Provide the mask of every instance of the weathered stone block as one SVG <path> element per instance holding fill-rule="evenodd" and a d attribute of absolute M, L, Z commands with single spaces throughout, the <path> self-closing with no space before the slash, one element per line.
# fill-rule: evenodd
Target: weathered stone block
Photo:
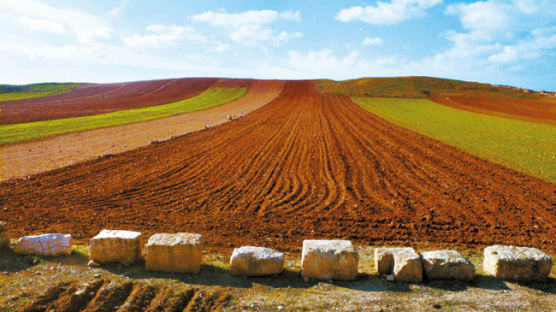
<path fill-rule="evenodd" d="M 521 281 L 546 281 L 552 267 L 552 261 L 551 257 L 535 248 L 510 246 L 494 245 L 484 249 L 483 268 L 486 274 L 502 279 Z"/>
<path fill-rule="evenodd" d="M 10 241 L 8 232 L 7 227 L 7 223 L 3 221 L 0 221 L 0 249 L 7 248 L 11 247 L 10 246 Z"/>
<path fill-rule="evenodd" d="M 381 248 L 375 248 L 374 251 L 375 268 L 377 269 L 378 274 L 383 275 L 388 275 L 393 273 L 394 269 L 394 252 L 405 250 L 409 251 L 413 251 L 413 248 L 407 247 L 383 247 Z"/>
<path fill-rule="evenodd" d="M 230 259 L 230 272 L 235 275 L 256 276 L 278 274 L 282 272 L 284 268 L 284 254 L 276 250 L 270 248 L 249 246 L 245 246 L 234 249 L 233 253 Z"/>
<path fill-rule="evenodd" d="M 90 251 L 91 255 L 90 259 L 100 263 L 121 263 L 127 265 L 131 264 L 141 257 L 141 250 L 140 239 L 141 233 L 139 232 L 120 230 L 108 230 L 104 229 L 97 235 L 90 240 Z"/>
<path fill-rule="evenodd" d="M 32 254 L 44 256 L 52 256 L 71 255 L 71 234 L 61 234 L 57 233 L 55 234 L 47 234 L 32 236 L 27 236 L 19 238 L 13 250 L 15 253 L 22 254 Z"/>
<path fill-rule="evenodd" d="M 196 273 L 200 271 L 201 260 L 202 256 L 203 240 L 202 235 L 190 233 L 180 233 L 172 234 L 160 233 L 155 234 L 150 237 L 146 246 L 146 257 L 145 262 L 147 270 L 170 272 L 176 272 L 180 273 L 185 272 Z"/>
<path fill-rule="evenodd" d="M 329 280 L 329 279 L 342 280 L 353 280 L 357 278 L 359 256 L 353 244 L 347 240 L 304 240 L 303 247 L 301 264 L 302 274 L 303 278 L 311 278 Z"/>
<path fill-rule="evenodd" d="M 430 251 L 421 253 L 422 261 L 425 275 L 428 279 L 433 280 L 439 279 L 442 280 L 457 280 L 470 281 L 474 279 L 475 275 L 475 269 L 473 264 L 466 258 L 456 251 L 452 250 L 440 250 L 436 251 Z"/>
<path fill-rule="evenodd" d="M 394 267 L 393 271 L 396 281 L 411 282 L 419 282 L 423 280 L 423 268 L 420 256 L 411 248 L 399 250 L 394 253 Z"/>

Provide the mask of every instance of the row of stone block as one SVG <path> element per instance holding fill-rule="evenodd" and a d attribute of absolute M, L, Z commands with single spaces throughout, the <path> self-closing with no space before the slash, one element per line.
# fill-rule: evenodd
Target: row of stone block
<path fill-rule="evenodd" d="M 472 281 L 475 276 L 475 267 L 469 260 L 456 251 L 452 250 L 443 250 L 423 252 L 419 255 L 411 248 L 375 248 L 375 265 L 379 274 L 389 275 L 399 281 L 422 281 L 424 277 L 430 280 L 440 279 L 445 280 L 455 280 Z M 483 270 L 486 274 L 500 279 L 520 281 L 545 281 L 550 273 L 552 266 L 552 258 L 536 248 L 495 245 L 484 249 Z"/>
<path fill-rule="evenodd" d="M 178 233 L 174 234 L 160 233 L 151 236 L 145 246 L 145 266 L 147 270 L 180 273 L 197 273 L 200 269 L 203 247 L 203 239 L 201 235 L 190 233 Z M 141 232 L 102 230 L 98 235 L 91 239 L 90 246 L 91 260 L 100 263 L 114 263 L 131 264 L 141 257 L 142 253 L 140 241 Z M 278 274 L 282 272 L 284 267 L 284 254 L 270 248 L 246 246 L 235 249 L 230 260 L 230 270 L 232 274 L 256 276 L 261 275 Z"/>
<path fill-rule="evenodd" d="M 411 282 L 416 281 L 440 279 L 471 281 L 475 276 L 475 269 L 472 263 L 456 251 L 450 250 L 427 251 L 419 254 L 412 248 L 375 248 L 375 266 L 379 274 L 388 276 L 391 280 Z M 359 256 L 355 246 L 348 240 L 304 240 L 301 261 L 301 275 L 307 279 L 338 280 L 353 280 L 357 277 Z M 147 270 L 171 272 L 199 272 L 202 258 L 203 242 L 202 236 L 198 234 L 185 233 L 167 234 L 162 233 L 151 235 L 145 247 L 145 265 Z M 485 247 L 483 266 L 485 273 L 499 278 L 523 281 L 545 281 L 552 267 L 552 260 L 549 256 L 534 248 L 506 246 L 498 246 Z M 140 241 L 141 233 L 130 231 L 103 230 L 90 241 L 91 260 L 100 264 L 107 263 L 131 264 L 140 258 L 143 253 Z M 235 249 L 230 259 L 230 273 L 237 275 L 255 276 L 277 274 L 284 270 L 284 254 L 273 249 L 261 247 L 246 246 Z M 28 236 L 20 238 L 14 247 L 14 252 L 24 254 L 37 254 L 47 256 L 69 255 L 71 251 L 71 234 L 45 234 L 36 236 Z M 5 228 L 0 223 L 0 230 Z"/>
<path fill-rule="evenodd" d="M 379 274 L 390 276 L 390 278 L 397 281 L 414 282 L 422 281 L 425 277 L 430 280 L 440 279 L 441 280 L 457 280 L 470 281 L 474 279 L 475 275 L 475 267 L 471 262 L 456 251 L 452 250 L 443 250 L 424 252 L 420 255 L 412 248 L 376 248 L 374 257 L 375 259 L 375 265 Z"/>

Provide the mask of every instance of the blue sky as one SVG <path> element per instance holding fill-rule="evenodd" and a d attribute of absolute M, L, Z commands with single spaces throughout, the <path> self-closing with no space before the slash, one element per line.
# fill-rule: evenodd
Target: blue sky
<path fill-rule="evenodd" d="M 309 78 L 348 79 L 362 77 L 423 75 L 511 85 L 539 90 L 556 90 L 556 0 L 494 0 L 472 1 L 424 0 L 343 1 L 271 1 L 267 0 L 239 1 L 146 1 L 0 0 L 0 83 L 26 83 L 48 81 L 112 82 L 177 77 L 194 77 L 203 76 L 296 79 Z"/>

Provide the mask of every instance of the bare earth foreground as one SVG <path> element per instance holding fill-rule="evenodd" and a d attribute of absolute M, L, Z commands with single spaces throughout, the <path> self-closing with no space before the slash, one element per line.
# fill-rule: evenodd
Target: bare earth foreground
<path fill-rule="evenodd" d="M 196 132 L 171 140 L 33 176 L 29 179 L 10 180 L 0 184 L 0 219 L 8 222 L 13 237 L 33 233 L 56 232 L 71 233 L 77 241 L 86 241 L 104 228 L 139 230 L 148 237 L 152 233 L 185 231 L 203 234 L 208 248 L 217 249 L 252 244 L 299 252 L 303 238 L 343 238 L 353 240 L 360 245 L 398 245 L 476 248 L 496 243 L 535 246 L 553 254 L 556 240 L 556 186 L 473 156 L 426 137 L 391 124 L 362 109 L 345 96 L 317 93 L 313 81 L 292 81 L 285 84 L 280 96 L 268 104 L 243 117 L 210 129 Z M 150 130 L 139 123 L 129 134 L 121 128 L 106 129 L 89 142 L 87 137 L 64 142 L 69 146 L 80 146 L 84 152 L 101 137 L 109 138 Z M 276 93 L 282 84 L 276 83 Z M 216 118 L 226 118 L 219 112 Z"/>
<path fill-rule="evenodd" d="M 130 267 L 108 266 L 101 268 L 86 268 L 87 249 L 77 248 L 69 258 L 46 258 L 20 257 L 8 252 L 0 254 L 0 293 L 0 311 L 218 311 L 443 311 L 553 311 L 556 304 L 556 284 L 553 279 L 548 283 L 531 283 L 523 284 L 497 280 L 480 274 L 473 282 L 441 281 L 429 281 L 421 283 L 391 283 L 376 275 L 372 262 L 372 248 L 360 248 L 359 277 L 353 282 L 304 281 L 299 274 L 299 254 L 286 254 L 286 272 L 276 276 L 252 278 L 245 278 L 229 275 L 227 262 L 231 251 L 220 254 L 205 253 L 200 274 L 177 274 L 150 272 L 144 270 L 142 263 Z M 468 251 L 467 255 L 481 274 L 480 255 Z M 88 290 L 75 295 L 80 288 Z"/>
<path fill-rule="evenodd" d="M 109 128 L 98 129 L 62 135 L 41 140 L 31 141 L 8 145 L 0 146 L 0 181 L 18 177 L 24 177 L 90 160 L 102 155 L 119 153 L 147 145 L 154 141 L 167 140 L 174 136 L 178 136 L 205 128 L 205 125 L 215 126 L 228 121 L 227 116 L 237 116 L 244 115 L 263 106 L 276 98 L 281 93 L 284 81 L 253 81 L 245 95 L 237 100 L 206 110 L 138 123 Z"/>

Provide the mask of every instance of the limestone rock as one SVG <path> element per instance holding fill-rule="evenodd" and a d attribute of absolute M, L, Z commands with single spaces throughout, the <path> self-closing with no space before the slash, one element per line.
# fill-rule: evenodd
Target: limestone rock
<path fill-rule="evenodd" d="M 90 244 L 90 259 L 102 264 L 103 263 L 121 263 L 125 265 L 133 264 L 141 255 L 141 247 L 139 239 L 141 235 L 140 232 L 117 230 L 108 230 L 104 229 L 96 236 L 91 239 Z"/>
<path fill-rule="evenodd" d="M 413 248 L 407 247 L 385 247 L 381 248 L 375 248 L 374 253 L 375 267 L 380 275 L 385 275 L 392 274 L 394 270 L 394 253 L 405 250 L 409 252 L 414 251 Z"/>
<path fill-rule="evenodd" d="M 179 233 L 173 234 L 159 233 L 151 236 L 146 246 L 146 269 L 154 271 L 175 272 L 179 273 L 184 272 L 196 273 L 200 271 L 203 243 L 202 235 L 190 233 Z"/>
<path fill-rule="evenodd" d="M 3 221 L 0 221 L 0 249 L 7 248 L 11 247 L 10 246 L 10 241 L 7 228 L 7 223 Z"/>
<path fill-rule="evenodd" d="M 331 279 L 340 280 L 353 280 L 357 278 L 359 256 L 353 244 L 347 240 L 304 240 L 303 247 L 301 264 L 302 274 L 303 278 L 311 278 L 327 280 Z"/>
<path fill-rule="evenodd" d="M 411 248 L 397 251 L 394 254 L 394 268 L 393 272 L 396 279 L 396 281 L 413 282 L 419 282 L 423 280 L 423 268 L 420 256 Z"/>
<path fill-rule="evenodd" d="M 546 281 L 552 267 L 552 261 L 551 257 L 535 248 L 495 245 L 484 249 L 483 268 L 486 274 L 491 275 L 497 278 L 520 281 Z"/>
<path fill-rule="evenodd" d="M 470 281 L 474 279 L 475 273 L 474 265 L 466 258 L 456 251 L 452 250 L 440 250 L 421 253 L 422 261 L 425 275 L 428 279 L 433 280 L 439 279 L 444 280 L 455 280 Z"/>
<path fill-rule="evenodd" d="M 235 275 L 256 276 L 278 274 L 282 272 L 284 268 L 284 254 L 276 250 L 270 248 L 249 246 L 245 246 L 234 249 L 233 253 L 230 259 L 230 272 Z"/>
<path fill-rule="evenodd" d="M 15 253 L 22 254 L 32 254 L 44 256 L 52 256 L 71 255 L 71 234 L 63 234 L 57 233 L 55 234 L 48 234 L 20 237 L 13 249 Z"/>

